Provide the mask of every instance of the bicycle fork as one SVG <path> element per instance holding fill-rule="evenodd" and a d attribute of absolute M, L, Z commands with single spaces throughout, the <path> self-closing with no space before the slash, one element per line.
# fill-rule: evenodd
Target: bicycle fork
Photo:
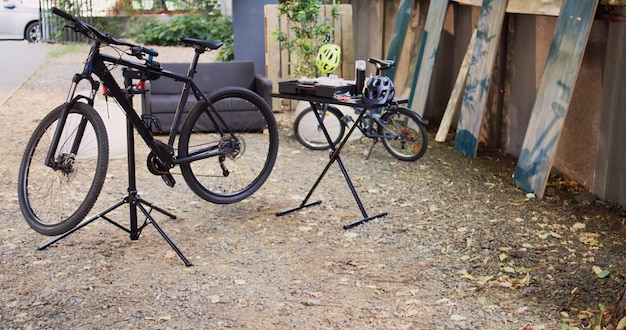
<path fill-rule="evenodd" d="M 71 147 L 68 153 L 60 153 L 57 159 L 57 152 L 62 135 L 66 125 L 67 119 L 72 108 L 82 99 L 86 100 L 89 105 L 93 107 L 95 95 L 99 87 L 99 83 L 93 80 L 90 76 L 83 74 L 75 74 L 65 103 L 58 120 L 57 126 L 55 130 L 47 156 L 45 165 L 55 170 L 61 170 L 66 174 L 70 174 L 73 170 L 73 164 L 85 132 L 87 124 L 87 119 L 83 117 L 78 125 L 75 129 L 75 137 Z M 87 79 L 91 84 L 91 91 L 89 96 L 79 95 L 75 95 L 78 84 L 82 79 Z"/>

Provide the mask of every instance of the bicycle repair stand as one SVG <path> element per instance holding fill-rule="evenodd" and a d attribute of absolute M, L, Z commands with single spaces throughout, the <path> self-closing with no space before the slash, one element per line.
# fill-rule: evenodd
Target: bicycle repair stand
<path fill-rule="evenodd" d="M 322 200 L 319 200 L 307 203 L 309 199 L 329 169 L 332 164 L 336 161 L 346 181 L 357 204 L 361 212 L 363 219 L 344 225 L 342 229 L 348 229 L 359 225 L 371 220 L 385 216 L 389 213 L 383 212 L 373 216 L 368 216 L 366 211 L 349 176 L 345 167 L 339 155 L 345 144 L 348 140 L 356 127 L 356 124 L 353 124 L 347 134 L 341 142 L 338 148 L 335 146 L 323 122 L 323 113 L 328 105 L 324 100 L 315 101 L 301 96 L 300 100 L 308 100 L 317 118 L 319 124 L 332 150 L 329 161 L 324 169 L 310 190 L 305 198 L 299 206 L 275 213 L 277 217 L 311 206 L 321 204 Z M 360 106 L 355 104 L 346 104 L 338 102 L 334 102 L 334 104 L 346 105 L 351 107 Z M 365 108 L 359 115 L 356 122 L 360 122 L 365 112 Z M 277 97 L 290 98 L 294 97 L 280 93 Z M 322 104 L 322 112 L 318 111 L 316 103 Z"/>
<path fill-rule="evenodd" d="M 58 236 L 54 239 L 38 247 L 38 250 L 42 250 L 82 228 L 94 221 L 101 218 L 130 234 L 130 240 L 138 240 L 143 229 L 149 224 L 153 225 L 159 233 L 182 260 L 186 266 L 192 266 L 192 264 L 183 254 L 157 223 L 151 215 L 151 211 L 154 210 L 175 220 L 176 216 L 144 200 L 138 195 L 136 187 L 135 162 L 134 137 L 134 128 L 130 120 L 127 117 L 126 121 L 128 170 L 128 195 L 121 200 L 89 219 L 81 223 L 67 232 Z M 106 214 L 127 203 L 129 205 L 130 215 L 130 228 L 125 227 L 110 219 Z M 128 68 L 123 68 L 124 81 L 129 100 L 132 105 L 132 81 L 134 72 Z M 141 211 L 146 218 L 141 226 L 138 226 L 137 217 L 137 208 Z"/>

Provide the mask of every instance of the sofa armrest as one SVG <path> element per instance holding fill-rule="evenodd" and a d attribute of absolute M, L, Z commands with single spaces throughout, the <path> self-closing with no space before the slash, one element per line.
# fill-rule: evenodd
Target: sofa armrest
<path fill-rule="evenodd" d="M 254 91 L 258 94 L 271 106 L 272 102 L 271 94 L 272 92 L 272 81 L 268 78 L 260 74 L 255 74 L 254 85 Z"/>

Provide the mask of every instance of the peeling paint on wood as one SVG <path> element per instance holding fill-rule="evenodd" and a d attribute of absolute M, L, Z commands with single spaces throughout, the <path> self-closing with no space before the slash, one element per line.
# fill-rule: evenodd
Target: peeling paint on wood
<path fill-rule="evenodd" d="M 510 13 L 533 14 L 537 15 L 558 16 L 562 4 L 562 0 L 509 0 L 507 5 L 506 12 Z M 459 3 L 469 5 L 478 6 L 482 6 L 482 0 L 453 0 Z M 619 0 L 620 1 L 626 1 L 626 0 Z M 618 0 L 612 0 L 617 2 Z"/>
<path fill-rule="evenodd" d="M 537 15 L 558 16 L 563 0 L 509 0 L 506 12 L 511 13 L 532 14 Z M 601 0 L 600 4 L 604 5 L 619 6 L 626 6 L 626 0 Z M 482 6 L 482 0 L 452 0 L 455 2 L 466 5 L 478 6 Z"/>
<path fill-rule="evenodd" d="M 562 14 L 558 19 L 535 102 L 524 140 L 513 182 L 516 186 L 541 198 L 543 195 L 561 133 L 564 121 L 570 102 L 588 39 L 598 0 L 564 0 Z"/>

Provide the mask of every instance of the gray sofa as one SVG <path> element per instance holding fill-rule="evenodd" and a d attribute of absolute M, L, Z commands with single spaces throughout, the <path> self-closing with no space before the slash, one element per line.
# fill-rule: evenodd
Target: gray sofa
<path fill-rule="evenodd" d="M 272 86 L 271 80 L 259 74 L 255 74 L 253 61 L 231 61 L 229 62 L 199 63 L 197 67 L 197 72 L 194 79 L 206 94 L 215 89 L 228 86 L 237 86 L 247 88 L 257 93 L 270 105 L 272 104 L 271 96 Z M 168 133 L 171 128 L 175 112 L 182 91 L 183 83 L 162 77 L 157 80 L 146 82 L 146 92 L 142 97 L 142 115 L 146 118 L 150 118 L 158 120 L 159 125 L 151 125 L 152 133 Z M 237 130 L 261 130 L 266 126 L 261 118 L 246 117 L 246 102 L 228 102 L 224 101 L 215 106 L 228 123 L 235 123 L 241 127 L 232 127 Z M 186 74 L 189 64 L 185 63 L 160 63 L 164 69 L 180 73 Z M 189 110 L 195 105 L 197 101 L 194 95 L 190 93 L 179 128 L 180 129 Z M 208 122 L 203 130 L 210 131 Z"/>

